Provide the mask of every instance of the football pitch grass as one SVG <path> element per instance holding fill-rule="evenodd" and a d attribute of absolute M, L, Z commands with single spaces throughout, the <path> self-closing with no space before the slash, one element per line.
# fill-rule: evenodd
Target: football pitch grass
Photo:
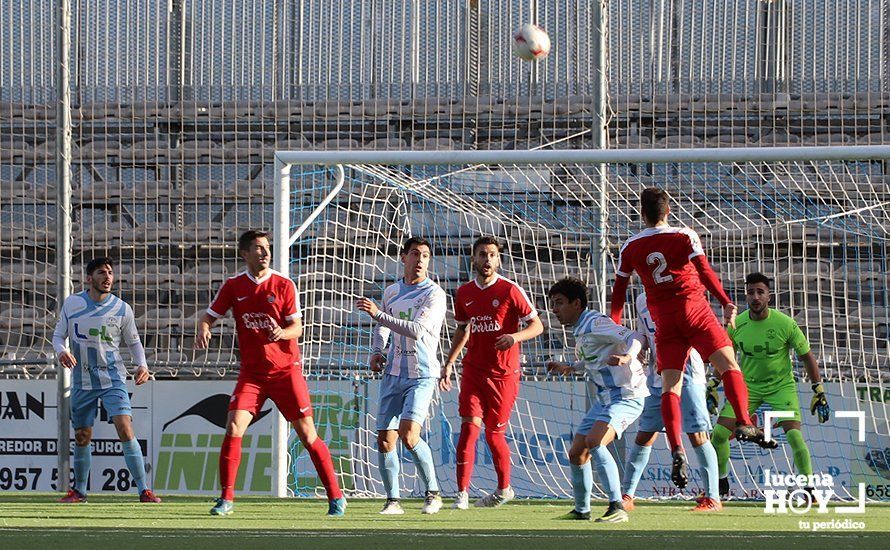
<path fill-rule="evenodd" d="M 139 504 L 134 497 L 92 496 L 87 504 L 56 504 L 57 494 L 0 494 L 0 547 L 13 549 L 48 548 L 241 548 L 346 548 L 364 550 L 375 548 L 555 548 L 632 548 L 648 550 L 658 547 L 739 548 L 890 548 L 890 504 L 867 504 L 865 515 L 816 514 L 814 510 L 804 515 L 765 515 L 762 503 L 728 503 L 721 514 L 692 514 L 689 502 L 640 503 L 627 524 L 605 524 L 557 519 L 572 508 L 569 501 L 525 501 L 510 503 L 498 509 L 451 510 L 449 498 L 439 515 L 421 516 L 419 500 L 404 500 L 405 516 L 380 516 L 381 500 L 351 499 L 344 518 L 326 518 L 326 501 L 240 497 L 233 516 L 212 517 L 207 514 L 213 502 L 207 497 L 168 497 L 159 505 Z M 828 529 L 817 532 L 801 528 L 800 522 L 843 521 L 865 522 L 865 529 Z M 604 512 L 606 504 L 598 502 L 593 505 L 594 515 Z"/>

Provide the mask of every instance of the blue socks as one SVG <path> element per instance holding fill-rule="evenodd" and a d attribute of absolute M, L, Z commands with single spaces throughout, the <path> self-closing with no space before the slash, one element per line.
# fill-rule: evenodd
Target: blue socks
<path fill-rule="evenodd" d="M 83 495 L 87 495 L 87 486 L 91 465 L 91 444 L 82 447 L 78 446 L 74 446 L 73 461 L 73 467 L 75 475 L 75 482 L 74 489 Z"/>
<path fill-rule="evenodd" d="M 421 437 L 414 446 L 409 450 L 418 473 L 427 491 L 439 491 L 439 489 L 434 468 L 432 453 L 428 445 Z"/>
<path fill-rule="evenodd" d="M 143 455 L 138 442 L 135 438 L 122 444 L 124 455 L 124 459 L 134 482 L 136 483 L 139 494 L 146 489 L 145 478 L 145 469 Z"/>
<path fill-rule="evenodd" d="M 574 510 L 582 513 L 590 511 L 590 503 L 593 484 L 592 471 L 590 461 L 582 465 L 570 464 L 571 470 L 575 505 Z"/>
<path fill-rule="evenodd" d="M 390 499 L 399 499 L 400 497 L 398 478 L 400 467 L 398 453 L 394 450 L 386 453 L 379 452 L 379 461 L 378 463 L 387 498 Z"/>
<path fill-rule="evenodd" d="M 600 482 L 605 484 L 606 492 L 610 502 L 620 502 L 622 499 L 619 472 L 617 464 L 611 454 L 606 447 L 600 445 L 590 449 L 594 461 L 595 461 Z"/>
<path fill-rule="evenodd" d="M 719 501 L 719 490 L 718 459 L 716 451 L 710 440 L 699 446 L 693 448 L 698 457 L 706 496 Z"/>
<path fill-rule="evenodd" d="M 649 460 L 652 448 L 651 446 L 643 446 L 633 443 L 629 452 L 626 468 L 623 493 L 633 497 Z"/>

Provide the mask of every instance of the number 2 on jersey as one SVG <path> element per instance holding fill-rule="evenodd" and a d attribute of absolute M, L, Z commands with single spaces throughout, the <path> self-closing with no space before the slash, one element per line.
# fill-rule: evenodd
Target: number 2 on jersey
<path fill-rule="evenodd" d="M 653 252 L 648 255 L 646 260 L 648 265 L 657 265 L 653 271 L 653 277 L 656 284 L 672 281 L 674 277 L 670 274 L 666 275 L 662 275 L 667 268 L 667 261 L 663 254 L 659 252 Z"/>

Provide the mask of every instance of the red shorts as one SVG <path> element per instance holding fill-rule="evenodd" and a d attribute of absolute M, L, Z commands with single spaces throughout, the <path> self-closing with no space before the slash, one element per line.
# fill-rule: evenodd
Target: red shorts
<path fill-rule="evenodd" d="M 695 348 L 705 361 L 717 350 L 732 345 L 731 340 L 708 303 L 703 300 L 683 300 L 668 304 L 664 307 L 653 308 L 652 304 L 649 305 L 656 327 L 655 340 L 657 352 L 656 362 L 659 375 L 664 369 L 684 371 L 690 348 Z"/>
<path fill-rule="evenodd" d="M 461 379 L 459 399 L 459 413 L 461 417 L 478 417 L 482 418 L 487 430 L 491 432 L 506 431 L 515 401 L 518 396 L 520 383 L 518 376 L 504 379 L 496 379 L 464 373 Z"/>
<path fill-rule="evenodd" d="M 288 421 L 293 422 L 300 418 L 313 416 L 307 384 L 300 368 L 295 367 L 289 370 L 270 374 L 257 374 L 241 371 L 231 398 L 228 410 L 246 410 L 256 417 L 267 398 L 271 399 Z"/>

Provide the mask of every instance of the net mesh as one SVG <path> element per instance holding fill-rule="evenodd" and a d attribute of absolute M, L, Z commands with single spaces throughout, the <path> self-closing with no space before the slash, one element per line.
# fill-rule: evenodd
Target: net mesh
<path fill-rule="evenodd" d="M 358 494 L 379 495 L 375 425 L 377 383 L 367 369 L 372 325 L 353 305 L 358 296 L 379 300 L 385 287 L 402 274 L 397 252 L 405 237 L 419 235 L 432 240 L 435 250 L 429 274 L 452 297 L 457 287 L 470 279 L 469 246 L 481 233 L 498 236 L 504 243 L 502 274 L 524 287 L 542 314 L 547 329 L 543 336 L 522 345 L 523 386 L 508 431 L 514 466 L 513 485 L 522 496 L 570 497 L 567 449 L 592 396 L 586 380 L 548 376 L 545 362 L 570 356 L 571 337 L 546 310 L 546 289 L 562 276 L 575 275 L 590 283 L 596 297 L 601 235 L 597 212 L 604 207 L 607 268 L 610 281 L 619 246 L 642 227 L 637 206 L 638 192 L 650 185 L 664 186 L 671 194 L 674 222 L 696 229 L 730 296 L 744 304 L 743 275 L 759 270 L 775 278 L 774 306 L 794 317 L 807 334 L 825 376 L 833 409 L 865 411 L 869 441 L 859 444 L 849 423 L 839 418 L 820 426 L 805 412 L 804 429 L 816 469 L 839 477 L 846 486 L 887 474 L 888 414 L 882 398 L 888 381 L 887 222 L 886 166 L 878 162 L 841 162 L 607 164 L 602 172 L 595 165 L 348 166 L 343 189 L 292 247 L 291 268 L 300 289 L 306 325 L 303 347 L 309 374 L 346 373 L 364 388 L 354 422 L 348 424 L 356 432 L 342 459 L 349 463 L 347 485 Z M 425 427 L 444 492 L 454 491 L 454 448 L 459 430 L 455 392 L 437 395 Z M 770 453 L 732 444 L 733 478 L 736 495 L 757 497 L 765 469 L 794 472 L 792 455 L 779 430 L 780 449 Z M 290 210 L 295 228 L 335 185 L 331 170 L 293 168 Z M 668 476 L 670 457 L 660 440 L 638 493 L 641 497 L 674 495 Z M 485 442 L 481 442 L 471 493 L 492 488 L 496 480 Z M 311 466 L 298 446 L 292 447 L 294 474 L 300 480 Z M 403 456 L 403 486 L 420 491 L 410 460 Z M 447 350 L 454 324 L 450 301 L 441 347 Z M 633 428 L 612 447 L 620 460 Z M 805 370 L 796 361 L 794 371 L 799 382 L 806 382 Z M 801 384 L 801 404 L 809 403 L 809 384 Z M 697 474 L 687 495 L 702 489 Z M 291 485 L 296 493 L 308 492 L 303 482 Z M 605 203 L 600 202 L 600 180 L 606 185 Z"/>

